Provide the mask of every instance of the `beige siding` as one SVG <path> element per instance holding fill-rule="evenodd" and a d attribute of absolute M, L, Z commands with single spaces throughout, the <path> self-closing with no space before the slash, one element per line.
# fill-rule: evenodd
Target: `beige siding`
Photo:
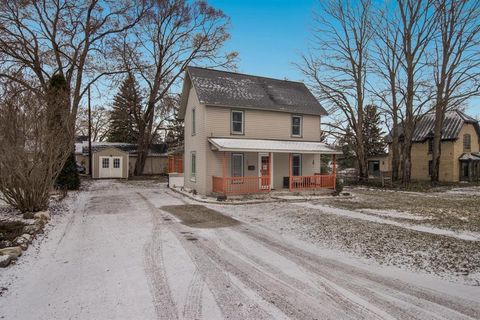
<path fill-rule="evenodd" d="M 208 143 L 206 133 L 206 115 L 205 106 L 199 103 L 197 96 L 193 87 L 190 90 L 184 121 L 185 125 L 185 136 L 184 167 L 185 187 L 194 189 L 201 194 L 205 194 L 207 181 L 212 179 L 210 176 L 207 180 L 207 161 Z M 191 155 L 194 151 L 196 155 L 196 180 L 192 182 L 191 171 Z M 196 134 L 192 136 L 192 109 L 195 108 L 196 128 Z"/>
<path fill-rule="evenodd" d="M 208 137 L 234 137 L 243 138 L 266 139 L 293 140 L 320 141 L 320 116 L 308 115 L 303 115 L 302 133 L 302 137 L 291 137 L 291 113 L 255 110 L 236 108 L 217 107 L 209 106 L 206 108 L 207 116 L 207 130 L 206 132 Z M 231 134 L 231 110 L 240 110 L 244 111 L 244 135 Z"/>
<path fill-rule="evenodd" d="M 95 178 L 99 178 L 100 158 L 100 157 L 107 156 L 111 156 L 122 157 L 122 178 L 128 178 L 128 153 L 125 152 L 119 149 L 115 148 L 111 147 L 113 148 L 107 148 L 94 153 L 93 154 L 92 163 L 93 169 L 93 173 L 92 177 Z"/>

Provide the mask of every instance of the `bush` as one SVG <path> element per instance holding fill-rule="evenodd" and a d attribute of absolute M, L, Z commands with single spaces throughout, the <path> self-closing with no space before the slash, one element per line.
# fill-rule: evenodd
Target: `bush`
<path fill-rule="evenodd" d="M 62 170 L 59 175 L 56 181 L 56 185 L 62 189 L 71 190 L 78 190 L 80 186 L 80 179 L 76 164 L 75 157 L 74 153 L 71 153 L 68 158 L 64 165 Z"/>
<path fill-rule="evenodd" d="M 344 185 L 343 179 L 342 179 L 337 176 L 336 179 L 336 187 L 335 191 L 338 195 L 339 194 L 343 191 Z"/>

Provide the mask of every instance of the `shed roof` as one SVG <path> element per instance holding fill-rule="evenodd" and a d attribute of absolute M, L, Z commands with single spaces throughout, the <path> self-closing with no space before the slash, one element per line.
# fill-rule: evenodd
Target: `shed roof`
<path fill-rule="evenodd" d="M 250 139 L 222 138 L 208 138 L 209 142 L 212 144 L 213 148 L 219 151 L 242 152 L 266 152 L 287 153 L 332 154 L 342 154 L 342 152 L 334 149 L 324 143 L 318 142 L 284 140 L 272 140 Z"/>
<path fill-rule="evenodd" d="M 123 143 L 99 142 L 92 142 L 92 154 L 102 150 L 109 148 L 116 148 L 120 150 L 128 153 L 132 155 L 136 154 L 138 150 L 137 144 Z M 148 155 L 153 156 L 160 155 L 164 155 L 167 150 L 166 144 L 152 144 L 148 151 Z M 88 145 L 81 145 L 81 153 L 88 155 Z"/>
<path fill-rule="evenodd" d="M 317 115 L 326 115 L 327 113 L 310 91 L 303 83 L 299 82 L 269 78 L 225 71 L 195 67 L 187 67 L 183 93 L 182 98 L 182 108 L 178 116 L 183 118 L 185 112 L 188 96 L 188 92 L 184 89 L 191 84 L 195 89 L 199 100 L 201 104 L 213 106 L 234 107 L 294 113 Z"/>

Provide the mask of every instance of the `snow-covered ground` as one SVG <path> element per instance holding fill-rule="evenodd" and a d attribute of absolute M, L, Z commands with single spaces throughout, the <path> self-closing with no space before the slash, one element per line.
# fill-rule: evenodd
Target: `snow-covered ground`
<path fill-rule="evenodd" d="M 43 239 L 38 239 L 20 260 L 18 264 L 0 271 L 0 286 L 8 288 L 0 297 L 0 318 L 11 319 L 287 319 L 478 319 L 480 315 L 480 287 L 443 280 L 438 277 L 389 266 L 382 266 L 327 246 L 316 244 L 303 234 L 300 224 L 301 217 L 314 214 L 316 209 L 285 203 L 231 206 L 209 204 L 205 205 L 241 221 L 238 225 L 225 228 L 194 228 L 184 225 L 173 215 L 161 208 L 167 205 L 184 205 L 194 202 L 167 189 L 165 185 L 149 181 L 120 182 L 104 180 L 94 182 L 73 201 L 71 212 L 53 218 L 51 229 Z M 344 219 L 349 217 L 316 214 L 320 218 L 334 217 Z M 372 221 L 352 219 L 363 224 L 379 224 Z M 351 234 L 353 243 L 357 235 Z"/>

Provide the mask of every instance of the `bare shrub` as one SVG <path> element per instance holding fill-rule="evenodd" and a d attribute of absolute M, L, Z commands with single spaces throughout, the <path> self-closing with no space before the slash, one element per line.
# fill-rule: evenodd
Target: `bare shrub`
<path fill-rule="evenodd" d="M 65 82 L 62 77 L 53 76 L 47 93 L 40 95 L 12 83 L 5 85 L 2 89 L 0 103 L 0 197 L 7 203 L 24 213 L 26 218 L 33 212 L 43 210 L 48 207 L 49 193 L 71 150 L 74 127 L 68 107 L 68 95 Z"/>

